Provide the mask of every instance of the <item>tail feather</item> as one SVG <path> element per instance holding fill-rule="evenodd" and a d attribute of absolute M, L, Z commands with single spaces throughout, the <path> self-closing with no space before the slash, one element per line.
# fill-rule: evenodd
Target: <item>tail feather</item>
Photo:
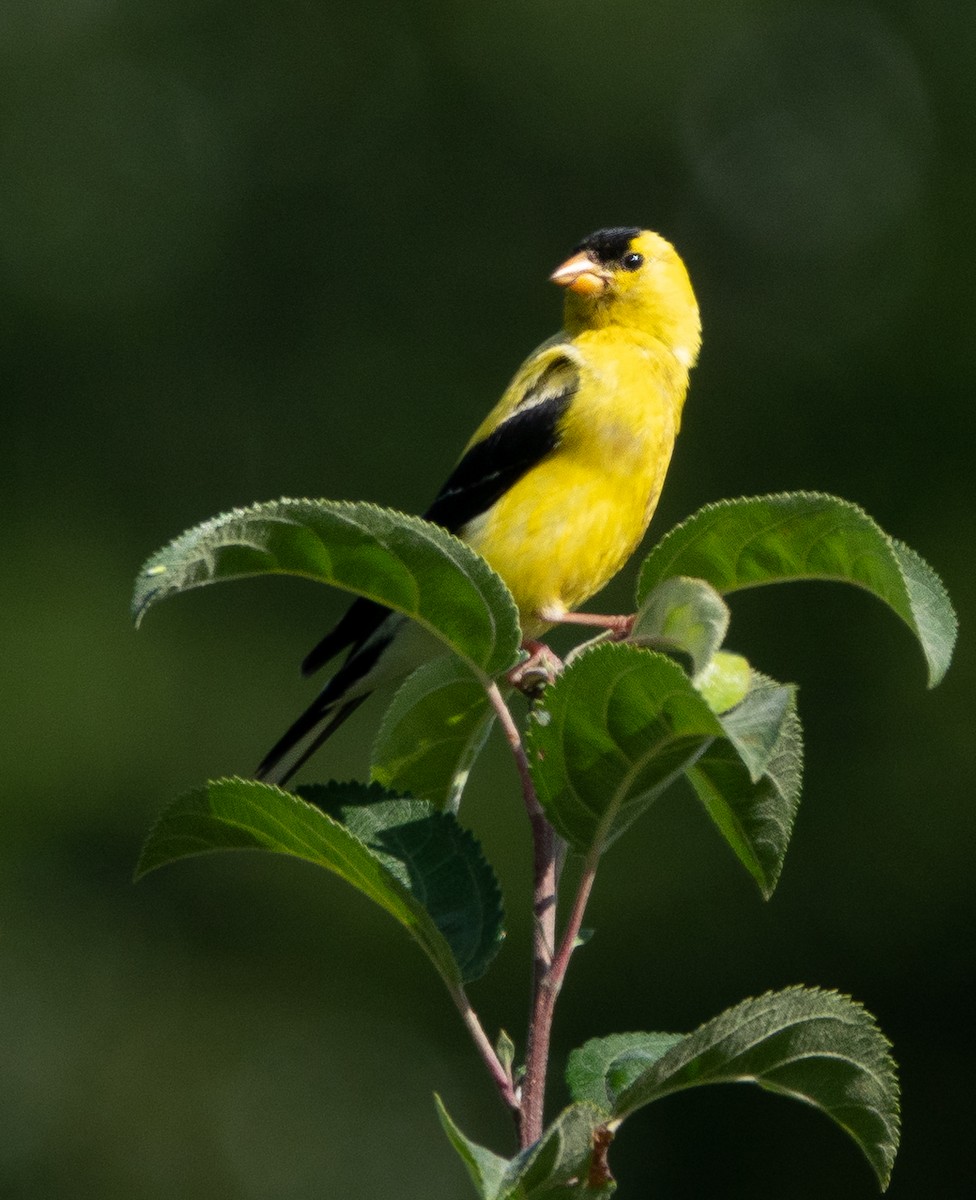
<path fill-rule="evenodd" d="M 366 692 L 344 702 L 322 706 L 319 699 L 294 722 L 267 754 L 255 771 L 255 779 L 284 787 L 303 765 L 319 748 L 356 710 L 372 693 Z"/>
<path fill-rule="evenodd" d="M 316 672 L 343 649 L 350 648 L 350 659 L 362 647 L 391 615 L 391 610 L 374 601 L 361 597 L 352 603 L 333 629 L 308 653 L 302 664 L 302 673 L 307 676 Z"/>
<path fill-rule="evenodd" d="M 312 703 L 283 734 L 269 751 L 255 771 L 257 780 L 285 785 L 315 751 L 322 745 L 374 690 L 375 682 L 374 674 L 384 656 L 404 618 L 394 618 L 390 611 L 373 604 L 381 618 L 364 641 L 354 645 L 348 656 Z M 365 615 L 370 625 L 377 614 L 367 610 Z M 361 617 L 356 619 L 362 629 Z M 389 619 L 391 624 L 382 628 Z"/>

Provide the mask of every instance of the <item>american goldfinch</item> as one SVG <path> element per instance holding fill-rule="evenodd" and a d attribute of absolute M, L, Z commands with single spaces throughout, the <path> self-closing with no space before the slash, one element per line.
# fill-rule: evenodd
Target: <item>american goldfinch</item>
<path fill-rule="evenodd" d="M 636 549 L 656 507 L 679 428 L 689 375 L 700 346 L 700 314 L 685 266 L 671 244 L 654 232 L 631 227 L 599 230 L 584 240 L 550 278 L 565 290 L 563 330 L 537 348 L 520 367 L 502 397 L 472 437 L 455 468 L 424 515 L 471 545 L 505 581 L 516 600 L 527 647 L 555 622 L 569 621 L 613 626 L 621 620 L 573 611 L 606 584 Z M 369 600 L 359 598 L 303 662 L 303 672 L 310 675 L 343 650 L 347 657 L 307 711 L 289 728 L 260 764 L 256 776 L 283 784 L 381 682 L 403 677 L 423 660 L 426 633 L 405 618 Z"/>

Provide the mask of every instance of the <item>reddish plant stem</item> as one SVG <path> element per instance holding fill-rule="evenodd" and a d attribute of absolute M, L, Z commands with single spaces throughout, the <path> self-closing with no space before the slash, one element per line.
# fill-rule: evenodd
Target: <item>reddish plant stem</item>
<path fill-rule="evenodd" d="M 496 683 L 492 682 L 487 688 L 487 693 L 514 756 L 519 774 L 524 798 L 530 820 L 537 816 L 545 818 L 538 801 L 528 761 L 519 730 L 505 701 Z"/>
<path fill-rule="evenodd" d="M 565 847 L 547 820 L 538 800 L 522 738 L 509 709 L 496 685 L 489 686 L 489 696 L 514 756 L 521 780 L 524 800 L 532 831 L 534 851 L 533 932 L 533 986 L 530 1018 L 527 1035 L 525 1071 L 521 1092 L 520 1141 L 523 1148 L 538 1140 L 543 1131 L 545 1095 L 551 1032 L 555 1004 L 574 948 L 593 881 L 595 862 L 587 860 L 562 939 L 556 950 L 556 929 L 559 875 Z"/>
<path fill-rule="evenodd" d="M 542 1004 L 549 991 L 548 987 L 555 949 L 557 897 L 558 882 L 556 866 L 555 833 L 543 816 L 532 820 L 534 846 L 533 945 L 533 976 L 530 1018 L 527 1031 L 525 1072 L 522 1085 L 522 1105 L 520 1127 L 520 1143 L 523 1148 L 537 1140 L 542 1131 L 552 1009 Z"/>
<path fill-rule="evenodd" d="M 538 988 L 542 978 L 549 968 L 555 950 L 558 876 L 562 854 L 557 836 L 545 817 L 537 796 L 522 738 L 509 709 L 496 684 L 491 684 L 489 696 L 514 756 L 521 780 L 523 796 L 533 836 L 533 865 L 534 887 L 533 903 L 534 923 L 533 953 L 534 965 L 534 989 Z"/>
<path fill-rule="evenodd" d="M 558 949 L 536 987 L 528 1034 L 525 1077 L 522 1100 L 521 1141 L 523 1148 L 536 1142 L 543 1133 L 545 1090 L 551 1033 L 555 1004 L 562 986 L 580 929 L 595 876 L 596 859 L 587 858 Z"/>
<path fill-rule="evenodd" d="M 483 1061 L 488 1070 L 503 1101 L 513 1112 L 518 1113 L 520 1107 L 511 1072 L 504 1067 L 486 1034 L 462 987 L 451 990 L 452 997 Z"/>

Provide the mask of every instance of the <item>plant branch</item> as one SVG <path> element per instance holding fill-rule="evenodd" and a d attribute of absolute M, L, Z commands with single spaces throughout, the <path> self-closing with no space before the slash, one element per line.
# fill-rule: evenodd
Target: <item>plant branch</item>
<path fill-rule="evenodd" d="M 520 1142 L 523 1147 L 532 1145 L 542 1134 L 551 1027 L 555 1001 L 562 983 L 582 917 L 582 910 L 571 913 L 567 935 L 576 921 L 569 939 L 565 936 L 556 955 L 556 931 L 559 877 L 565 854 L 565 845 L 550 825 L 539 802 L 521 735 L 509 709 L 495 683 L 489 686 L 489 696 L 514 756 L 522 784 L 523 796 L 533 836 L 533 977 L 530 1017 L 527 1035 L 525 1073 L 521 1090 Z M 590 880 L 582 900 L 583 908 L 589 893 Z"/>
<path fill-rule="evenodd" d="M 514 756 L 522 785 L 523 797 L 530 820 L 538 816 L 545 818 L 538 800 L 527 757 L 519 730 L 497 684 L 493 682 L 487 686 L 487 693 Z"/>
<path fill-rule="evenodd" d="M 533 869 L 534 885 L 533 902 L 534 924 L 534 990 L 538 988 L 541 979 L 551 964 L 555 946 L 558 877 L 564 850 L 547 819 L 539 802 L 521 734 L 497 685 L 493 682 L 487 691 L 514 756 L 522 785 L 523 798 L 533 834 Z"/>
<path fill-rule="evenodd" d="M 580 930 L 595 877 L 598 855 L 587 856 L 574 899 L 559 946 L 542 977 L 537 980 L 527 1042 L 526 1064 L 522 1106 L 521 1143 L 523 1148 L 532 1144 L 541 1137 L 544 1125 L 545 1088 L 554 1010 Z"/>
<path fill-rule="evenodd" d="M 576 946 L 588 901 L 592 890 L 600 854 L 592 852 L 586 858 L 576 892 L 559 947 L 553 960 L 550 976 L 557 993 L 563 982 L 572 953 Z"/>
<path fill-rule="evenodd" d="M 463 988 L 451 989 L 451 995 L 482 1059 L 489 1072 L 504 1103 L 514 1112 L 519 1112 L 519 1101 L 510 1070 L 502 1064 Z"/>
<path fill-rule="evenodd" d="M 516 761 L 522 785 L 523 798 L 532 830 L 534 854 L 533 868 L 534 886 L 533 902 L 534 924 L 534 989 L 538 988 L 541 979 L 550 966 L 555 948 L 558 876 L 563 856 L 563 846 L 546 818 L 538 799 L 521 735 L 509 709 L 495 683 L 489 687 L 489 695 Z"/>

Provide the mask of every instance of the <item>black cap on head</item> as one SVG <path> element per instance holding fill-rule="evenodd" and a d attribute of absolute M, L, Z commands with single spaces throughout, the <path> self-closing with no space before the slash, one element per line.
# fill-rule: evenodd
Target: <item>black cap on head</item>
<path fill-rule="evenodd" d="M 575 249 L 574 253 L 583 252 L 589 253 L 603 266 L 619 260 L 627 253 L 631 242 L 641 231 L 639 227 L 616 227 L 596 231 L 583 240 Z"/>

